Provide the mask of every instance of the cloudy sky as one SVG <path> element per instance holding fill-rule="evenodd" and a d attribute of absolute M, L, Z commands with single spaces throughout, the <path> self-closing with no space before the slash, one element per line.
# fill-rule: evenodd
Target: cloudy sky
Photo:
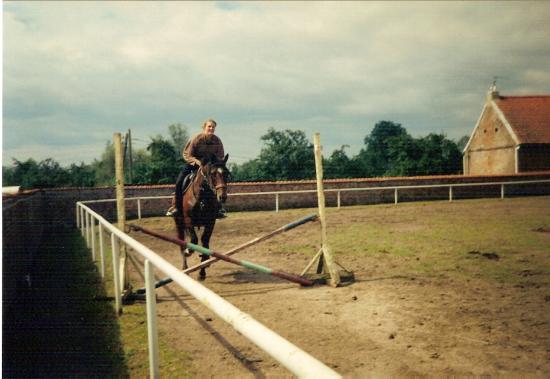
<path fill-rule="evenodd" d="M 494 76 L 501 95 L 550 94 L 550 2 L 348 2 L 28 2 L 7 2 L 3 3 L 3 164 L 11 164 L 11 158 L 40 160 L 51 157 L 63 165 L 81 161 L 87 163 L 99 157 L 114 133 L 132 130 L 135 148 L 145 147 L 151 136 L 159 134 L 168 136 L 167 125 L 180 122 L 194 134 L 203 120 L 211 116 L 218 121 L 218 133 L 235 164 L 257 157 L 261 147 L 260 138 L 269 128 L 303 130 L 310 139 L 315 131 L 320 132 L 326 156 L 344 144 L 349 145 L 348 154 L 355 155 L 378 120 L 400 122 L 414 137 L 440 132 L 455 140 L 472 131 Z"/>

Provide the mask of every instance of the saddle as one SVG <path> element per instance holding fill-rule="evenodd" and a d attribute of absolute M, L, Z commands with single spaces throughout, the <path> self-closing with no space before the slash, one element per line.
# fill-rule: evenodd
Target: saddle
<path fill-rule="evenodd" d="M 197 173 L 197 171 L 193 171 L 195 172 L 192 172 L 185 177 L 181 184 L 181 191 L 182 195 L 185 194 L 185 193 L 190 186 L 190 185 L 193 181 Z"/>

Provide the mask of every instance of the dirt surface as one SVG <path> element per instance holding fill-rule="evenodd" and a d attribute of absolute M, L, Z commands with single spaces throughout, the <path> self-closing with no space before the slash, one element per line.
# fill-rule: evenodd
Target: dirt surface
<path fill-rule="evenodd" d="M 365 245 L 365 254 L 337 252 L 337 262 L 355 272 L 356 282 L 336 289 L 324 285 L 308 288 L 220 261 L 209 268 L 203 284 L 239 308 L 346 377 L 473 375 L 478 376 L 521 376 L 548 377 L 550 373 L 550 292 L 547 277 L 544 282 L 530 280 L 533 275 L 548 274 L 525 269 L 520 279 L 509 283 L 472 276 L 456 276 L 450 271 L 423 273 L 407 268 L 422 255 L 391 255 L 383 253 L 369 254 Z M 161 336 L 176 348 L 191 353 L 194 377 L 293 377 L 289 372 L 179 287 L 171 284 L 158 291 L 158 307 Z M 320 228 L 318 223 L 308 223 L 233 256 L 299 275 L 320 247 Z M 233 214 L 218 223 L 211 244 L 213 250 L 222 252 L 308 214 L 315 210 L 294 210 L 286 212 L 262 212 Z M 134 237 L 179 267 L 182 262 L 178 247 L 133 231 Z M 330 213 L 329 228 L 352 223 L 370 208 L 356 207 Z M 175 236 L 174 224 L 168 217 L 140 220 L 139 225 Z M 380 221 L 394 223 L 395 230 L 410 231 L 418 226 L 400 223 L 398 215 L 381 210 Z M 465 259 L 484 259 L 491 264 L 501 264 L 505 257 L 497 250 L 500 259 L 491 259 L 472 249 Z M 538 237 L 550 244 L 550 234 L 538 232 Z M 135 283 L 141 283 L 140 274 L 132 272 Z M 189 264 L 199 263 L 199 255 L 193 255 Z M 547 197 L 543 206 L 550 209 Z"/>

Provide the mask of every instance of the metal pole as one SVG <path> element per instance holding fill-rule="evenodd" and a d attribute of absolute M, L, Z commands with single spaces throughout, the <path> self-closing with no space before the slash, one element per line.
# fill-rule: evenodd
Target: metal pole
<path fill-rule="evenodd" d="M 504 195 L 505 193 L 504 188 L 504 184 L 501 184 L 501 199 L 504 199 Z"/>
<path fill-rule="evenodd" d="M 451 186 L 449 186 L 449 202 L 452 202 L 453 200 L 453 187 Z"/>
<path fill-rule="evenodd" d="M 131 129 L 128 129 L 128 150 L 129 156 L 128 154 L 129 160 L 129 183 L 133 183 L 133 161 L 132 146 L 132 142 Z"/>
<path fill-rule="evenodd" d="M 341 207 L 341 191 L 337 191 L 337 208 L 340 209 Z"/>
<path fill-rule="evenodd" d="M 100 270 L 102 278 L 106 277 L 105 276 L 106 267 L 104 249 L 104 248 L 103 227 L 101 223 L 98 224 L 99 231 L 99 235 L 100 255 Z"/>
<path fill-rule="evenodd" d="M 394 190 L 394 204 L 398 204 L 398 190 L 396 187 Z"/>
<path fill-rule="evenodd" d="M 277 192 L 276 197 L 276 212 L 279 212 L 279 195 Z"/>
<path fill-rule="evenodd" d="M 154 290 L 155 280 L 153 270 L 153 266 L 147 258 L 145 261 L 145 275 L 146 297 L 147 321 L 149 355 L 149 366 L 150 378 L 160 378 L 159 367 L 159 354 L 158 333 L 157 324 L 156 301 L 156 294 Z"/>
<path fill-rule="evenodd" d="M 120 282 L 119 269 L 119 242 L 114 234 L 111 234 L 112 259 L 113 265 L 113 278 L 114 286 L 115 306 L 115 310 L 117 315 L 122 314 L 122 310 L 121 303 L 122 305 L 121 296 Z"/>
<path fill-rule="evenodd" d="M 139 219 L 141 219 L 141 202 L 139 198 L 137 201 L 138 218 Z"/>

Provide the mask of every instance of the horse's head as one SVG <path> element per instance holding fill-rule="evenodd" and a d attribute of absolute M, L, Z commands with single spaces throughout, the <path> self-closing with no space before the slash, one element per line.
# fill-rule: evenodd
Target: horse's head
<path fill-rule="evenodd" d="M 229 181 L 230 175 L 229 171 L 226 166 L 226 163 L 228 159 L 228 154 L 226 154 L 223 160 L 219 160 L 213 155 L 203 160 L 201 167 L 201 172 L 208 186 L 212 192 L 216 194 L 216 197 L 219 202 L 225 202 L 227 197 L 227 182 Z"/>

